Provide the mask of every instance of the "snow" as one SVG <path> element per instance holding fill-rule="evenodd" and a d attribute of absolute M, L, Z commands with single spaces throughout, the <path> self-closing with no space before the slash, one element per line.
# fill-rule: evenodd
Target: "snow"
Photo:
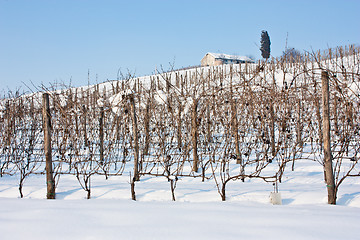
<path fill-rule="evenodd" d="M 154 98 L 157 103 L 161 105 L 166 104 L 167 102 L 167 97 L 166 93 L 161 90 L 159 90 L 154 93 Z"/>
<path fill-rule="evenodd" d="M 241 238 L 254 239 L 358 239 L 358 230 L 360 211 L 360 183 L 358 178 L 349 178 L 343 184 L 338 195 L 338 206 L 327 205 L 327 193 L 323 178 L 322 166 L 316 162 L 303 160 L 296 163 L 294 171 L 287 171 L 279 187 L 282 198 L 282 205 L 272 205 L 268 199 L 273 187 L 271 183 L 266 183 L 261 180 L 251 180 L 230 182 L 227 189 L 227 202 L 221 201 L 213 180 L 201 182 L 201 178 L 181 178 L 178 182 L 175 192 L 177 202 L 171 202 L 170 184 L 165 177 L 157 177 L 143 176 L 140 182 L 136 182 L 135 189 L 138 201 L 132 201 L 130 194 L 129 175 L 111 176 L 106 180 L 104 176 L 95 176 L 91 177 L 92 199 L 86 200 L 86 193 L 80 186 L 75 176 L 67 175 L 61 176 L 57 189 L 57 200 L 45 200 L 46 192 L 45 175 L 31 175 L 26 181 L 24 187 L 24 199 L 18 199 L 17 176 L 3 176 L 0 180 L 0 225 L 1 239 L 51 239 L 81 239 L 237 239 Z"/>
<path fill-rule="evenodd" d="M 329 206 L 272 206 L 262 204 L 225 202 L 225 203 L 153 202 L 134 202 L 123 200 L 92 200 L 88 201 L 80 200 L 59 200 L 51 201 L 30 199 L 26 200 L 14 199 L 1 199 L 1 220 L 0 230 L 2 234 L 2 239 L 136 239 L 240 239 L 330 239 L 358 239 L 359 209 Z"/>
<path fill-rule="evenodd" d="M 247 179 L 243 182 L 239 181 L 229 182 L 226 189 L 227 202 L 222 202 L 213 178 L 202 183 L 201 178 L 180 177 L 175 191 L 176 201 L 171 201 L 170 182 L 164 177 L 141 176 L 141 182 L 136 182 L 135 190 L 137 201 L 131 201 L 129 173 L 133 171 L 129 163 L 122 176 L 111 176 L 106 180 L 104 176 L 98 175 L 91 176 L 91 200 L 86 200 L 86 194 L 74 175 L 62 175 L 56 189 L 56 200 L 46 200 L 46 181 L 44 175 L 36 174 L 30 175 L 26 180 L 23 188 L 24 198 L 20 200 L 18 189 L 18 174 L 0 176 L 0 240 L 15 239 L 177 239 L 298 239 L 360 239 L 358 227 L 360 222 L 360 178 L 347 178 L 340 187 L 336 206 L 327 205 L 327 194 L 323 168 L 318 162 L 306 160 L 296 161 L 294 172 L 288 167 L 279 186 L 283 205 L 271 205 L 269 196 L 273 189 L 272 184 L 258 179 Z M 107 100 L 115 114 L 121 114 L 124 96 L 135 93 L 131 90 L 127 90 L 111 96 Z M 274 77 L 279 87 L 291 82 L 297 74 L 278 69 Z M 199 74 L 210 75 L 215 68 L 207 67 L 200 69 L 182 70 L 178 74 Z M 129 89 L 132 89 L 137 80 L 148 90 L 151 76 L 128 80 Z M 160 105 L 167 103 L 167 94 L 158 89 L 153 99 Z M 194 99 L 185 95 L 182 101 L 185 115 L 189 111 Z M 110 93 L 112 81 L 98 85 L 100 93 L 105 89 Z M 266 171 L 272 172 L 277 166 L 274 162 Z M 358 94 L 358 85 L 351 85 L 351 90 Z M 40 107 L 41 93 L 35 93 L 36 98 Z M 230 66 L 223 66 L 224 72 L 229 72 Z M 65 105 L 67 101 L 63 96 L 60 105 Z M 103 99 L 97 103 L 102 106 L 107 102 Z M 255 68 L 257 64 L 249 64 L 249 68 Z M 174 74 L 171 74 L 171 82 L 174 83 Z M 239 168 L 231 168 L 234 174 Z M 234 69 L 241 66 L 233 64 Z M 0 108 L 5 108 L 1 101 Z M 268 80 L 272 76 L 265 76 Z"/>
<path fill-rule="evenodd" d="M 122 113 L 121 109 L 122 109 L 121 105 L 122 103 L 126 97 L 127 96 L 131 94 L 134 94 L 132 90 L 128 89 L 127 90 L 121 91 L 118 93 L 111 96 L 110 96 L 108 100 L 111 106 L 112 111 L 116 114 L 119 115 Z"/>
<path fill-rule="evenodd" d="M 160 204 L 153 202 L 138 202 L 102 200 L 83 201 L 79 200 L 59 201 L 27 200 L 25 205 L 21 200 L 2 200 L 1 209 L 1 219 L 6 219 L 6 225 L 3 220 L 0 229 L 3 239 L 139 239 L 237 239 L 241 238 L 252 239 L 309 239 L 357 239 L 358 234 L 356 230 L 360 209 L 348 209 L 340 207 L 324 206 L 303 207 L 285 206 L 285 207 L 248 204 L 228 203 L 215 204 L 211 203 L 177 203 L 165 202 Z"/>

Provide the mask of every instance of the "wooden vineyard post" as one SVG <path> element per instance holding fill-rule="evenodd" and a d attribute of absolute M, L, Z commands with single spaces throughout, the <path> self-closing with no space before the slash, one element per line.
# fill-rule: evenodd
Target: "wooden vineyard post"
<path fill-rule="evenodd" d="M 336 93 L 334 96 L 334 110 L 333 108 L 334 114 L 334 126 L 335 134 L 338 134 L 339 133 L 338 126 L 338 103 L 339 99 Z"/>
<path fill-rule="evenodd" d="M 136 201 L 135 185 L 135 177 L 133 178 L 131 177 L 131 173 L 130 171 L 130 176 L 131 192 L 131 196 L 132 200 Z"/>
<path fill-rule="evenodd" d="M 334 177 L 333 173 L 332 158 L 331 150 L 330 127 L 330 122 L 329 99 L 329 82 L 328 73 L 325 71 L 323 71 L 321 76 L 322 80 L 322 96 L 323 118 L 323 131 L 324 157 L 324 169 L 325 181 L 327 186 L 328 196 L 328 204 L 336 204 L 336 197 Z"/>
<path fill-rule="evenodd" d="M 43 119 L 44 144 L 44 150 L 46 161 L 46 172 L 47 194 L 47 199 L 55 199 L 55 184 L 53 176 L 52 161 L 51 135 L 51 119 L 49 101 L 49 94 L 44 92 L 43 97 L 43 107 L 42 111 Z"/>
<path fill-rule="evenodd" d="M 6 146 L 10 146 L 11 142 L 12 130 L 11 131 L 12 127 L 11 121 L 12 117 L 11 119 L 11 114 L 10 101 L 7 101 L 5 105 L 5 115 L 7 119 L 6 137 Z"/>
<path fill-rule="evenodd" d="M 275 142 L 275 120 L 274 105 L 272 101 L 270 104 L 270 139 L 271 149 L 272 157 L 275 157 L 276 153 Z"/>
<path fill-rule="evenodd" d="M 276 83 L 275 76 L 274 74 L 273 80 L 271 92 L 270 104 L 269 108 L 270 112 L 270 142 L 272 157 L 274 158 L 276 154 L 275 143 L 275 112 L 274 108 L 276 107 L 274 105 L 275 99 L 276 94 L 275 96 Z"/>
<path fill-rule="evenodd" d="M 180 151 L 181 151 L 182 145 L 182 136 L 181 127 L 182 121 L 181 117 L 182 111 L 182 105 L 180 101 L 178 101 L 178 108 L 177 125 L 177 144 L 178 144 L 177 146 L 179 150 Z"/>
<path fill-rule="evenodd" d="M 88 144 L 87 131 L 87 109 L 85 105 L 81 106 L 83 107 L 83 126 L 84 140 L 84 144 L 87 148 Z"/>
<path fill-rule="evenodd" d="M 144 155 L 148 155 L 149 154 L 150 136 L 150 97 L 147 101 L 145 113 L 144 124 L 145 136 L 145 140 Z"/>
<path fill-rule="evenodd" d="M 231 122 L 232 134 L 235 139 L 235 145 L 236 163 L 238 164 L 242 164 L 240 150 L 240 146 L 238 130 L 238 121 L 237 117 L 236 100 L 235 100 L 233 95 L 232 80 L 233 70 L 231 66 L 230 69 L 230 94 L 231 102 L 230 100 L 231 108 Z"/>
<path fill-rule="evenodd" d="M 296 141 L 299 147 L 301 147 L 303 146 L 302 137 L 302 131 L 301 114 L 301 110 L 302 106 L 301 105 L 301 101 L 299 98 L 297 101 L 297 111 L 298 117 L 297 115 L 296 130 Z"/>
<path fill-rule="evenodd" d="M 199 163 L 198 156 L 198 148 L 197 146 L 198 132 L 197 107 L 197 99 L 195 99 L 193 100 L 192 109 L 192 123 L 191 134 L 192 138 L 193 156 L 193 166 L 192 170 L 195 172 L 198 172 L 198 161 Z"/>
<path fill-rule="evenodd" d="M 135 107 L 134 96 L 132 95 L 129 96 L 130 102 L 131 112 L 132 126 L 133 136 L 134 146 L 133 144 L 134 150 L 134 181 L 138 181 L 140 180 L 139 171 L 139 148 L 138 131 L 137 122 L 136 111 Z"/>
<path fill-rule="evenodd" d="M 100 112 L 99 125 L 99 129 L 100 147 L 100 164 L 102 165 L 104 161 L 104 111 L 103 107 L 100 107 Z"/>

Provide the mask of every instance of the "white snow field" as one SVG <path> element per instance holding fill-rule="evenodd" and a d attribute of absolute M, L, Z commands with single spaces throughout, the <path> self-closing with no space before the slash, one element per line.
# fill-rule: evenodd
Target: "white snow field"
<path fill-rule="evenodd" d="M 227 202 L 222 202 L 212 179 L 201 183 L 201 178 L 181 178 L 175 191 L 177 201 L 171 201 L 170 185 L 165 177 L 142 177 L 140 182 L 136 183 L 135 189 L 138 201 L 132 201 L 130 194 L 129 176 L 114 176 L 105 181 L 105 176 L 93 176 L 92 181 L 92 199 L 86 200 L 86 193 L 80 186 L 74 176 L 62 176 L 57 187 L 57 200 L 46 200 L 46 190 L 45 175 L 31 175 L 25 182 L 23 200 L 19 196 L 16 176 L 5 176 L 0 179 L 0 239 L 139 239 L 329 239 L 359 239 L 360 209 L 360 178 L 348 178 L 340 188 L 338 196 L 338 206 L 328 205 L 326 187 L 323 181 L 322 167 L 318 162 L 304 160 L 296 163 L 294 173 L 288 169 L 279 187 L 283 205 L 272 205 L 269 201 L 269 195 L 273 188 L 272 184 L 259 180 L 236 181 L 229 184 L 227 190 Z"/>
<path fill-rule="evenodd" d="M 9 171 L 0 176 L 0 240 L 32 239 L 37 240 L 72 239 L 76 240 L 87 239 L 164 239 L 168 240 L 185 239 L 207 240 L 250 239 L 264 240 L 292 239 L 360 240 L 360 177 L 348 177 L 341 183 L 337 197 L 337 205 L 327 205 L 328 199 L 321 154 L 314 151 L 314 157 L 304 158 L 295 161 L 294 172 L 289 161 L 285 168 L 279 188 L 283 205 L 274 205 L 269 202 L 269 194 L 274 191 L 274 186 L 260 178 L 246 178 L 243 183 L 238 177 L 236 181 L 229 181 L 226 186 L 226 201 L 222 201 L 216 183 L 221 183 L 219 173 L 212 175 L 210 167 L 206 169 L 204 183 L 200 176 L 193 173 L 189 164 L 182 166 L 180 173 L 192 173 L 185 176 L 180 174 L 168 176 L 170 180 L 178 179 L 175 191 L 176 201 L 172 201 L 171 182 L 164 176 L 157 176 L 157 168 L 150 174 L 142 175 L 140 181 L 135 183 L 136 201 L 131 200 L 130 172 L 134 173 L 132 156 L 125 158 L 126 165 L 121 173 L 110 175 L 107 180 L 104 175 L 96 174 L 91 176 L 91 199 L 87 199 L 87 192 L 80 186 L 73 169 L 57 179 L 56 200 L 46 200 L 46 179 L 43 165 L 33 164 L 36 168 L 25 180 L 22 192 L 24 197 L 20 199 L 19 188 L 19 171 Z M 110 112 L 121 114 L 121 101 L 126 92 L 113 93 L 115 81 L 97 85 L 98 92 L 107 92 L 107 99 L 97 99 L 97 106 L 111 106 Z M 333 68 L 340 78 L 346 72 L 359 73 L 359 55 L 346 59 L 340 58 L 334 61 L 324 61 L 324 68 Z M 168 79 L 174 86 L 175 72 L 132 79 L 128 81 L 128 91 L 138 88 L 150 89 L 151 80 L 156 81 Z M 286 87 L 285 83 L 289 83 L 297 79 L 301 82 L 296 70 L 290 71 L 279 68 L 266 78 L 276 80 L 279 87 Z M 222 75 L 231 69 L 228 65 L 222 69 L 207 67 L 199 69 L 183 70 L 177 73 L 186 76 L 200 76 L 205 79 L 216 72 Z M 270 176 L 278 171 L 279 167 L 277 161 L 269 162 L 261 173 Z M 242 169 L 230 158 L 226 175 L 237 176 Z M 167 95 L 159 89 L 154 95 L 157 105 L 166 103 Z M 344 160 L 339 176 L 353 165 L 354 160 L 358 161 L 356 154 L 354 158 Z M 184 95 L 179 98 L 184 104 L 184 114 L 188 114 L 192 99 Z M 354 81 L 349 86 L 352 96 L 359 96 L 360 88 L 358 82 Z M 309 63 L 312 74 L 320 77 L 321 71 L 316 64 Z M 66 95 L 61 95 L 59 90 L 60 105 L 67 105 Z M 41 92 L 34 93 L 35 99 L 39 100 L 36 107 L 41 106 Z M 87 89 L 91 90 L 97 87 L 89 86 L 79 90 L 79 96 Z M 359 174 L 359 164 L 353 170 L 354 175 Z M 240 81 L 239 74 L 234 76 L 233 82 Z M 144 108 L 140 103 L 136 102 L 137 108 Z M 4 101 L 0 106 L 0 110 L 5 108 Z M 62 170 L 66 173 L 66 161 Z M 257 69 L 255 64 L 248 69 Z M 260 79 L 266 75 L 255 75 Z M 157 160 L 161 163 L 159 155 Z M 221 170 L 220 163 L 217 168 Z M 252 86 L 255 91 L 257 86 Z M 343 68 L 348 70 L 341 72 Z"/>

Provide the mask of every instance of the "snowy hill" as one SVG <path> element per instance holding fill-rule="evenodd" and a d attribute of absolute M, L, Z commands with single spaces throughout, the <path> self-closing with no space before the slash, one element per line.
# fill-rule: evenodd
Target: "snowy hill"
<path fill-rule="evenodd" d="M 360 211 L 360 172 L 358 163 L 360 153 L 359 48 L 349 47 L 309 55 L 300 62 L 285 62 L 280 59 L 252 64 L 227 65 L 161 73 L 155 75 L 109 82 L 96 85 L 62 90 L 44 89 L 50 96 L 52 128 L 52 163 L 56 192 L 56 200 L 46 200 L 47 190 L 42 123 L 42 91 L 1 101 L 0 174 L 0 227 L 1 239 L 49 239 L 51 234 L 56 239 L 236 239 L 240 238 L 255 239 L 357 239 Z M 327 187 L 324 181 L 321 92 L 321 79 L 325 70 L 330 80 L 331 135 L 334 175 L 337 193 L 337 206 L 328 205 Z M 282 205 L 271 205 L 269 196 L 271 192 L 280 192 Z M 136 175 L 140 181 L 134 181 Z"/>

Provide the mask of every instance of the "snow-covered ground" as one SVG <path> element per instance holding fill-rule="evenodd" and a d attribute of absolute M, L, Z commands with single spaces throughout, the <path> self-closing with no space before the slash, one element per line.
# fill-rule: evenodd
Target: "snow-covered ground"
<path fill-rule="evenodd" d="M 105 180 L 104 176 L 92 176 L 92 199 L 86 200 L 86 193 L 80 186 L 74 176 L 62 176 L 59 182 L 56 200 L 45 200 L 46 188 L 45 177 L 41 175 L 31 175 L 26 181 L 24 187 L 24 199 L 18 199 L 17 176 L 3 176 L 0 180 L 0 239 L 153 239 L 312 239 L 359 239 L 360 209 L 360 178 L 348 178 L 340 188 L 337 206 L 327 205 L 327 193 L 323 178 L 322 168 L 316 161 L 298 161 L 295 166 L 295 171 L 286 170 L 283 182 L 279 185 L 283 206 L 269 204 L 269 195 L 273 188 L 272 184 L 257 180 L 238 181 L 229 183 L 227 189 L 227 202 L 222 202 L 212 179 L 201 183 L 201 178 L 181 178 L 175 191 L 177 202 L 171 202 L 170 185 L 165 177 L 142 177 L 135 187 L 138 202 L 132 201 L 130 194 L 129 176 L 125 174 Z"/>
<path fill-rule="evenodd" d="M 227 239 L 345 239 L 349 240 L 360 239 L 360 177 L 348 178 L 340 185 L 336 206 L 327 204 L 327 194 L 322 165 L 315 161 L 301 160 L 295 162 L 295 169 L 291 172 L 291 166 L 287 166 L 279 188 L 282 198 L 282 205 L 272 205 L 269 200 L 270 192 L 274 191 L 272 183 L 267 183 L 259 179 L 247 179 L 243 182 L 239 180 L 228 182 L 226 189 L 226 202 L 222 202 L 213 177 L 203 183 L 201 178 L 180 177 L 175 190 L 176 202 L 172 201 L 170 182 L 164 177 L 142 176 L 140 182 L 136 182 L 136 202 L 131 200 L 129 172 L 133 172 L 130 162 L 121 176 L 111 176 L 106 180 L 104 176 L 94 174 L 91 178 L 91 200 L 85 199 L 87 194 L 81 187 L 74 175 L 61 175 L 56 191 L 56 200 L 46 200 L 46 181 L 44 175 L 32 174 L 26 179 L 23 189 L 24 199 L 19 198 L 18 184 L 19 178 L 18 173 L 12 176 L 6 175 L 0 177 L 0 240 L 15 239 L 144 239 Z M 112 110 L 117 114 L 124 91 L 117 95 L 112 94 L 115 82 L 108 82 L 99 85 L 100 92 L 107 91 Z M 157 78 L 164 82 L 168 77 L 174 85 L 175 73 L 163 74 L 128 80 L 129 89 L 133 89 L 136 82 L 141 83 L 145 89 L 149 89 L 151 80 Z M 177 72 L 186 76 L 202 74 L 204 79 L 214 73 L 222 74 L 231 70 L 228 65 L 221 69 L 207 67 L 199 69 L 184 70 Z M 280 88 L 284 82 L 291 83 L 298 74 L 280 69 L 273 74 Z M 166 95 L 160 90 L 155 93 L 154 97 L 158 104 L 166 102 Z M 277 165 L 275 161 L 263 171 L 276 172 Z M 336 65 L 334 61 L 325 62 L 326 68 L 336 68 L 345 64 Z M 232 176 L 239 172 L 239 165 L 234 164 L 230 169 Z M 358 85 L 351 87 L 352 92 L 357 94 L 360 89 Z M 190 105 L 188 99 L 184 99 L 185 109 Z M 64 94 L 59 105 L 66 104 Z M 41 92 L 34 94 L 39 96 L 39 107 L 41 103 Z M 97 102 L 99 106 L 104 104 L 102 99 Z M 256 68 L 255 63 L 248 68 Z M 236 84 L 235 74 L 233 80 Z M 83 89 L 94 88 L 90 86 Z"/>
<path fill-rule="evenodd" d="M 359 239 L 359 232 L 358 228 L 360 209 L 340 206 L 331 206 L 314 204 L 306 206 L 302 205 L 274 206 L 249 202 L 215 202 L 199 203 L 177 202 L 132 202 L 128 200 L 115 200 L 99 199 L 87 201 L 83 200 L 65 200 L 50 201 L 34 199 L 1 199 L 1 222 L 0 229 L 2 239 L 125 239 L 262 239 Z"/>

